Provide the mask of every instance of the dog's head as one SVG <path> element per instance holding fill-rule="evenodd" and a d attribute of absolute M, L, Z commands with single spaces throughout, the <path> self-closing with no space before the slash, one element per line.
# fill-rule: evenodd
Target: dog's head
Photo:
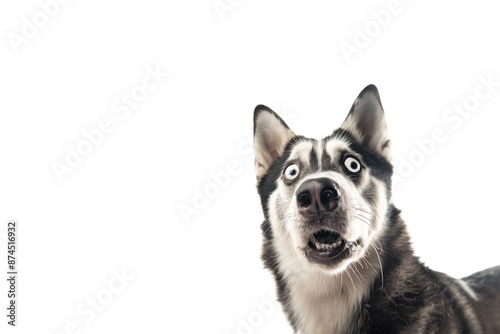
<path fill-rule="evenodd" d="M 334 274 L 344 270 L 349 264 L 360 260 L 374 243 L 383 229 L 390 201 L 392 168 L 386 121 L 377 88 L 370 84 L 359 94 L 342 126 L 321 141 L 296 135 L 276 113 L 264 106 L 257 106 L 254 115 L 254 135 L 255 165 L 259 192 L 266 220 L 263 225 L 264 236 L 278 257 L 287 258 L 293 257 L 309 268 L 314 268 Z"/>

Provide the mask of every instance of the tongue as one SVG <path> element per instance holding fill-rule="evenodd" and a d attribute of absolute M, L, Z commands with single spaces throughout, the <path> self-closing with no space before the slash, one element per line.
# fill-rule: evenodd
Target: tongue
<path fill-rule="evenodd" d="M 340 236 L 340 235 L 336 233 L 331 231 L 322 230 L 320 231 L 313 234 L 313 235 L 319 243 L 326 244 L 331 244 L 335 242 Z"/>

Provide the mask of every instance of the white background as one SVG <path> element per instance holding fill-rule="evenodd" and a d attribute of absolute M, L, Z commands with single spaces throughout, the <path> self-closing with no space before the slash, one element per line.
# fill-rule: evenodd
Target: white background
<path fill-rule="evenodd" d="M 455 128 L 443 118 L 447 110 L 473 96 L 482 76 L 500 82 L 499 11 L 488 1 L 401 1 L 398 10 L 382 28 L 371 13 L 389 9 L 389 1 L 316 2 L 246 0 L 225 2 L 231 9 L 219 15 L 212 1 L 71 1 L 61 5 L 44 27 L 16 48 L 10 41 L 14 33 L 22 37 L 22 27 L 42 10 L 37 0 L 1 2 L 0 9 L 2 40 L 0 44 L 0 205 L 2 273 L 5 267 L 5 232 L 8 219 L 19 220 L 19 265 L 18 326 L 14 331 L 6 325 L 7 281 L 0 283 L 1 333 L 63 333 L 75 323 L 79 333 L 292 333 L 277 305 L 267 314 L 253 303 L 271 301 L 275 282 L 260 262 L 260 224 L 263 217 L 255 187 L 251 143 L 253 107 L 262 103 L 282 114 L 296 133 L 318 138 L 328 135 L 341 124 L 357 94 L 370 82 L 378 86 L 386 113 L 397 167 L 419 149 L 415 142 L 430 138 L 437 127 L 447 135 L 394 190 L 394 203 L 403 210 L 416 252 L 429 267 L 460 277 L 498 263 L 499 189 L 498 157 L 500 94 L 498 86 Z M 85 138 L 82 132 L 97 128 L 102 119 L 112 119 L 114 127 L 81 163 L 59 181 L 52 167 L 53 162 L 65 163 L 68 146 L 74 149 Z M 113 103 L 142 83 L 149 67 L 170 73 L 124 120 L 113 109 Z M 197 212 L 186 219 L 179 208 L 192 207 L 197 194 L 213 182 L 210 173 L 222 173 L 228 164 L 237 164 L 236 173 Z M 348 60 L 341 50 L 342 43 L 354 44 L 355 37 L 368 26 L 372 37 Z M 91 321 L 76 310 L 95 296 L 107 302 Z M 113 269 L 134 276 L 119 293 L 110 294 L 108 284 L 113 281 Z"/>

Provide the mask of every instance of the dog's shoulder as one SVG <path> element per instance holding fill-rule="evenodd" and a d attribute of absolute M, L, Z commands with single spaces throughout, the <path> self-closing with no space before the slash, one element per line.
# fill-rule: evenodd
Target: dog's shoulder
<path fill-rule="evenodd" d="M 492 267 L 475 273 L 469 276 L 462 279 L 464 281 L 479 294 L 486 297 L 492 297 L 492 293 L 500 293 L 500 265 L 498 266 Z"/>
<path fill-rule="evenodd" d="M 471 305 L 474 309 L 483 326 L 483 333 L 500 333 L 500 266 L 496 266 L 488 269 L 477 272 L 461 280 L 468 287 L 475 298 L 471 301 Z"/>

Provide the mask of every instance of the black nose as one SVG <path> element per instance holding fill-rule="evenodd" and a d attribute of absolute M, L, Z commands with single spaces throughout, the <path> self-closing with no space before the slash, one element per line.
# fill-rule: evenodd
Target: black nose
<path fill-rule="evenodd" d="M 338 205 L 338 201 L 340 197 L 340 193 L 339 186 L 334 182 L 326 178 L 309 179 L 300 185 L 296 193 L 297 202 L 300 214 L 307 218 L 321 218 L 325 213 L 332 212 Z"/>

